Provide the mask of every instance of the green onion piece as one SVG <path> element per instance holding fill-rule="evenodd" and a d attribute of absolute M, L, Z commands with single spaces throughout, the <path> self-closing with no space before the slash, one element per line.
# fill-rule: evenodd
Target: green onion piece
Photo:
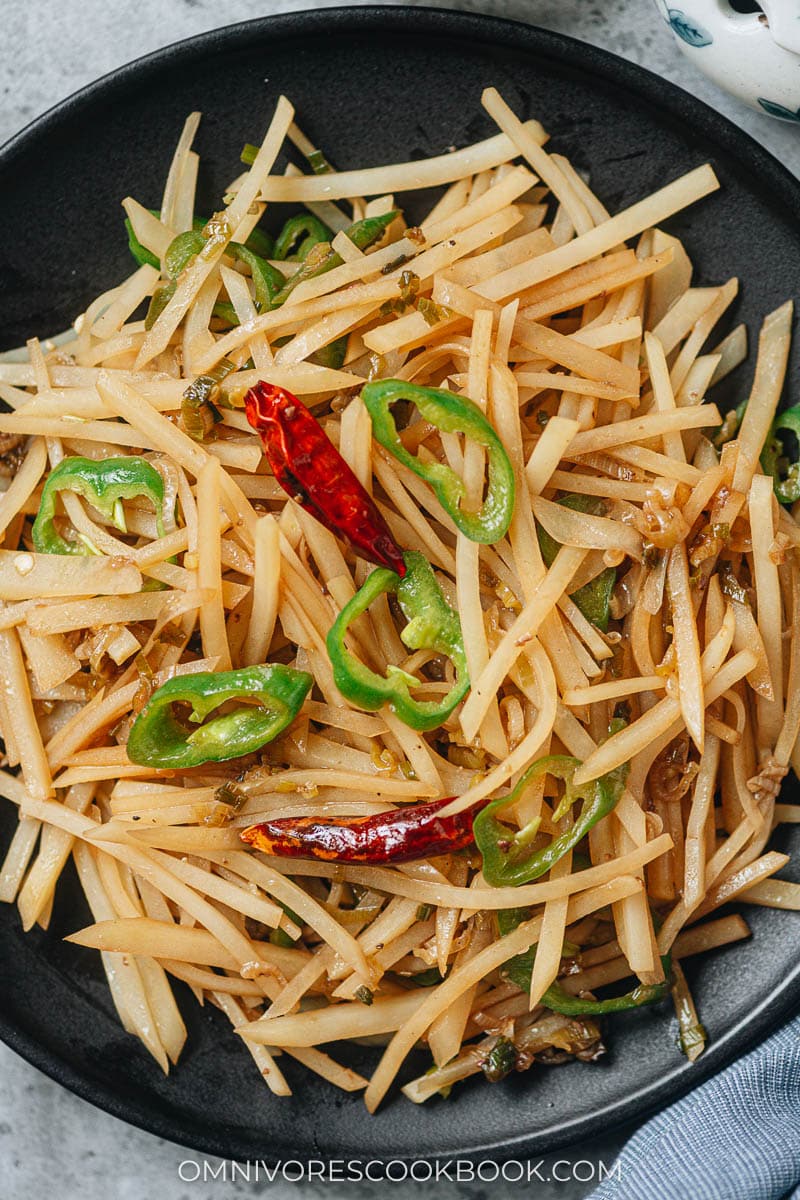
<path fill-rule="evenodd" d="M 320 149 L 314 149 L 305 156 L 313 174 L 318 175 L 324 175 L 332 172 L 333 168 Z"/>
<path fill-rule="evenodd" d="M 417 306 L 418 310 L 426 322 L 430 326 L 434 326 L 442 321 L 450 319 L 453 315 L 452 310 L 445 306 L 436 303 L 427 297 L 423 297 L 418 300 Z"/>
<path fill-rule="evenodd" d="M 489 1082 L 500 1082 L 505 1078 L 515 1069 L 518 1059 L 518 1052 L 512 1041 L 505 1037 L 499 1036 L 482 1064 L 482 1070 L 485 1077 Z"/>
<path fill-rule="evenodd" d="M 216 433 L 216 425 L 221 419 L 221 413 L 211 401 L 203 398 L 201 391 L 193 383 L 186 391 L 182 399 L 180 413 L 180 425 L 184 432 L 193 440 L 199 443 L 209 442 L 215 439 Z"/>

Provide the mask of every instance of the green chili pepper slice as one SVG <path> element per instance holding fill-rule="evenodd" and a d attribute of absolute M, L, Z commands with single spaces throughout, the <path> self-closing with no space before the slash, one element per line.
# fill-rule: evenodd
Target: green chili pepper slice
<path fill-rule="evenodd" d="M 226 253 L 250 268 L 255 290 L 255 307 L 257 312 L 267 312 L 274 304 L 274 299 L 285 281 L 279 270 L 247 246 L 232 241 L 228 247 Z M 232 305 L 226 302 L 218 302 L 214 310 L 217 315 L 226 315 L 230 312 L 231 324 L 239 324 Z"/>
<path fill-rule="evenodd" d="M 486 544 L 498 542 L 506 533 L 513 515 L 515 496 L 515 479 L 512 464 L 496 432 L 480 408 L 470 399 L 442 389 L 426 387 L 395 379 L 370 381 L 362 390 L 362 398 L 370 414 L 375 439 L 398 460 L 431 486 L 438 499 L 463 534 L 472 541 Z M 465 495 L 464 483 L 448 465 L 438 462 L 424 463 L 404 448 L 392 412 L 392 406 L 400 400 L 412 402 L 425 420 L 445 432 L 462 433 L 485 448 L 488 459 L 488 490 L 481 509 L 476 513 L 466 512 L 460 507 Z"/>
<path fill-rule="evenodd" d="M 341 257 L 326 240 L 311 247 L 305 259 L 296 272 L 289 277 L 273 300 L 273 307 L 280 307 L 299 284 L 334 269 L 344 263 Z M 379 240 L 398 213 L 394 210 L 389 213 L 364 219 L 353 224 L 344 232 L 357 248 L 363 251 L 369 248 Z"/>
<path fill-rule="evenodd" d="M 607 632 L 610 614 L 610 605 L 617 574 L 615 568 L 606 568 L 595 578 L 575 592 L 570 597 L 585 617 L 603 632 Z M 603 515 L 606 507 L 599 497 L 569 493 L 559 498 L 557 503 L 576 511 L 599 515 Z M 537 522 L 537 533 L 542 556 L 546 566 L 551 566 L 561 546 Z"/>
<path fill-rule="evenodd" d="M 164 272 L 170 280 L 175 281 L 189 263 L 203 248 L 206 242 L 201 231 L 192 229 L 181 233 L 176 236 L 166 249 L 162 263 Z"/>
<path fill-rule="evenodd" d="M 162 284 L 155 288 L 149 304 L 144 323 L 145 329 L 149 331 L 155 324 L 156 321 L 163 311 L 174 294 L 176 286 L 174 282 Z"/>
<path fill-rule="evenodd" d="M 649 985 L 639 985 L 625 994 L 603 1000 L 595 1000 L 570 994 L 557 980 L 543 994 L 541 1003 L 552 1011 L 569 1016 L 598 1016 L 630 1010 L 660 1001 L 668 994 L 671 971 L 671 955 L 667 954 L 661 958 L 665 976 L 665 982 Z M 536 953 L 535 944 L 527 951 L 508 960 L 501 969 L 501 973 L 525 993 L 530 991 L 531 979 Z M 498 911 L 498 926 L 501 937 L 511 932 L 523 921 L 530 918 L 530 914 L 525 908 Z"/>
<path fill-rule="evenodd" d="M 569 994 L 557 981 L 549 986 L 542 999 L 542 1003 L 553 1011 L 570 1016 L 586 1016 L 610 1014 L 629 1010 L 658 1002 L 667 995 L 669 986 L 666 980 L 662 983 L 646 985 L 640 984 L 630 991 L 619 996 L 601 1000 L 593 1000 Z M 665 956 L 662 960 L 666 976 L 669 976 L 670 965 L 669 956 Z"/>
<path fill-rule="evenodd" d="M 407 570 L 403 579 L 387 568 L 379 568 L 371 573 L 362 587 L 342 610 L 327 636 L 327 650 L 333 669 L 334 682 L 344 697 L 367 711 L 376 711 L 385 704 L 407 725 L 421 733 L 441 726 L 469 689 L 469 676 L 460 621 L 458 615 L 445 600 L 429 562 L 418 552 L 408 552 L 403 555 Z M 346 647 L 345 638 L 349 626 L 366 611 L 374 600 L 382 594 L 395 594 L 408 623 L 401 633 L 401 640 L 411 650 L 428 649 L 449 657 L 455 666 L 456 678 L 454 685 L 440 702 L 414 700 L 410 694 L 410 688 L 419 684 L 420 680 L 391 664 L 384 675 L 378 675 L 358 660 Z"/>
<path fill-rule="evenodd" d="M 761 454 L 761 463 L 765 473 L 772 476 L 775 495 L 781 503 L 792 504 L 800 498 L 800 404 L 786 410 L 775 418 Z M 793 437 L 797 443 L 797 450 L 792 458 L 787 452 L 787 448 L 781 436 L 784 432 Z"/>
<path fill-rule="evenodd" d="M 260 228 L 257 227 L 252 230 L 245 243 L 246 248 L 263 259 L 269 259 L 274 257 L 274 240 L 270 235 Z"/>
<path fill-rule="evenodd" d="M 162 265 L 157 256 L 141 244 L 136 236 L 129 218 L 125 218 L 125 225 L 128 235 L 130 251 L 138 265 L 151 265 L 160 269 Z M 205 228 L 207 220 L 203 218 L 194 217 L 192 227 L 193 231 L 198 232 Z M 162 217 L 159 209 L 149 209 L 150 214 L 158 220 Z M 174 241 L 187 235 L 180 234 Z"/>
<path fill-rule="evenodd" d="M 284 284 L 283 274 L 254 249 L 254 244 L 271 249 L 271 240 L 259 231 L 255 231 L 248 239 L 247 243 L 229 242 L 224 253 L 241 262 L 250 269 L 255 289 L 255 307 L 258 312 L 267 311 L 272 307 L 274 297 Z M 154 292 L 145 320 L 145 327 L 149 329 L 174 294 L 179 276 L 197 254 L 201 252 L 208 240 L 199 229 L 194 229 L 177 235 L 167 248 L 161 267 L 169 281 Z M 226 301 L 219 301 L 214 307 L 214 314 L 234 325 L 239 324 L 233 304 Z"/>
<path fill-rule="evenodd" d="M 157 256 L 141 244 L 135 233 L 130 219 L 126 217 L 124 223 L 128 236 L 128 244 L 130 252 L 139 266 L 150 265 L 160 269 L 162 265 Z M 247 248 L 264 258 L 273 257 L 274 241 L 265 231 L 256 228 L 251 231 L 246 243 Z M 194 217 L 192 224 L 192 232 L 201 232 L 208 223 L 208 218 Z M 149 209 L 151 215 L 160 220 L 161 212 L 157 209 Z"/>
<path fill-rule="evenodd" d="M 490 887 L 517 886 L 530 882 L 549 871 L 569 850 L 573 849 L 600 820 L 614 809 L 622 792 L 626 772 L 621 767 L 576 789 L 572 780 L 580 761 L 570 756 L 555 755 L 540 758 L 527 769 L 511 793 L 490 803 L 476 815 L 473 824 L 475 842 L 483 857 L 483 875 Z M 538 818 L 519 831 L 502 822 L 495 813 L 518 799 L 533 778 L 547 773 L 565 782 L 565 793 L 553 815 L 556 822 L 567 813 L 578 799 L 582 800 L 582 807 L 572 826 L 541 848 L 530 848 L 539 830 Z"/>
<path fill-rule="evenodd" d="M 281 928 L 277 928 L 270 931 L 268 938 L 269 942 L 274 945 L 285 948 L 290 948 L 295 946 L 295 941 L 286 931 Z"/>
<path fill-rule="evenodd" d="M 164 481 L 158 471 L 144 459 L 134 456 L 95 460 L 77 456 L 63 459 L 48 477 L 43 489 L 39 509 L 32 528 L 33 547 L 40 553 L 71 554 L 87 554 L 91 552 L 84 543 L 67 541 L 58 534 L 54 522 L 56 499 L 59 492 L 68 491 L 81 496 L 122 531 L 126 532 L 122 504 L 123 500 L 144 495 L 154 506 L 158 536 L 164 536 L 163 510 L 164 500 Z"/>
<path fill-rule="evenodd" d="M 302 213 L 288 220 L 276 238 L 273 257 L 280 261 L 292 259 L 293 260 L 304 261 L 314 246 L 320 243 L 329 243 L 333 237 L 333 231 L 312 213 Z"/>
<path fill-rule="evenodd" d="M 437 967 L 432 967 L 416 973 L 410 977 L 410 981 L 414 986 L 425 988 L 435 986 L 443 982 L 444 978 Z"/>
<path fill-rule="evenodd" d="M 309 233 L 301 247 L 304 259 L 295 273 L 287 279 L 254 247 L 252 234 L 245 245 L 229 241 L 225 253 L 249 266 L 254 281 L 256 310 L 261 312 L 280 307 L 300 282 L 324 273 L 342 264 L 343 260 L 331 247 L 328 241 L 317 240 L 315 233 Z M 150 329 L 175 292 L 177 278 L 189 263 L 203 248 L 207 240 L 199 228 L 177 235 L 165 252 L 162 268 L 169 281 L 154 292 L 145 320 L 145 328 Z M 365 219 L 354 224 L 345 232 L 357 248 L 366 250 L 377 241 L 398 213 L 394 211 L 384 215 Z M 234 325 L 238 323 L 235 311 L 229 302 L 221 301 L 214 306 L 214 313 Z M 319 227 L 316 231 L 330 233 L 322 223 L 313 218 Z M 263 247 L 266 236 L 259 232 L 259 247 Z M 292 219 L 306 222 L 305 217 Z M 287 235 L 285 246 L 291 245 Z"/>
<path fill-rule="evenodd" d="M 150 330 L 176 291 L 178 277 L 193 258 L 203 249 L 206 240 L 198 229 L 193 229 L 177 235 L 167 248 L 160 266 L 163 274 L 167 276 L 169 281 L 155 289 L 145 318 L 145 329 Z"/>
<path fill-rule="evenodd" d="M 132 725 L 127 745 L 128 758 L 135 763 L 165 769 L 184 769 L 210 762 L 227 761 L 256 751 L 279 735 L 295 718 L 313 682 L 311 675 L 280 664 L 264 664 L 221 673 L 206 672 L 172 677 L 153 694 Z M 238 699 L 250 701 L 209 721 L 204 720 L 221 706 Z M 180 708 L 190 709 L 187 717 L 180 716 Z"/>
<path fill-rule="evenodd" d="M 338 371 L 343 367 L 347 352 L 349 335 L 345 334 L 340 338 L 334 340 L 311 356 L 310 361 L 318 365 L 324 366 Z"/>
<path fill-rule="evenodd" d="M 128 238 L 128 247 L 131 254 L 138 266 L 149 265 L 158 269 L 160 265 L 158 257 L 140 242 L 135 233 L 130 219 L 126 217 L 124 223 Z M 160 218 L 159 210 L 150 210 L 153 216 Z"/>

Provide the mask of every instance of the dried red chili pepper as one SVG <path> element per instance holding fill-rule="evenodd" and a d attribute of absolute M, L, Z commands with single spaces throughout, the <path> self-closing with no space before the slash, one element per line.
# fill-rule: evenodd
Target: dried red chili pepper
<path fill-rule="evenodd" d="M 363 557 L 376 564 L 394 570 L 402 579 L 406 570 L 402 555 L 374 501 L 326 435 L 320 424 L 300 400 L 287 390 L 267 382 L 259 382 L 245 396 L 245 409 L 248 421 L 260 436 L 265 452 L 277 481 L 285 491 L 335 535 L 347 541 Z"/>
<path fill-rule="evenodd" d="M 265 853 L 280 857 L 314 859 L 326 861 L 375 865 L 404 862 L 457 851 L 473 843 L 472 823 L 477 805 L 451 816 L 441 818 L 438 813 L 453 800 L 451 796 L 428 803 L 411 805 L 384 813 L 353 819 L 302 817 L 279 818 L 247 828 L 240 835 L 242 840 Z"/>

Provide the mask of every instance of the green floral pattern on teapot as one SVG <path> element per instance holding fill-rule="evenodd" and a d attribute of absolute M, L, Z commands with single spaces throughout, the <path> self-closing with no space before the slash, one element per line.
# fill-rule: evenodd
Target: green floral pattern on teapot
<path fill-rule="evenodd" d="M 741 13 L 735 10 L 729 0 L 684 0 L 686 7 L 673 6 L 669 0 L 655 0 L 661 15 L 670 28 L 681 50 L 695 66 L 721 88 L 740 98 L 758 112 L 795 123 L 800 122 L 800 0 L 760 0 L 761 11 Z"/>

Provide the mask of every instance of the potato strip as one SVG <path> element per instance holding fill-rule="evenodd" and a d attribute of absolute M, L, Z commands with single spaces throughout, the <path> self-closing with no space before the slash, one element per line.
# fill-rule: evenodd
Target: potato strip
<path fill-rule="evenodd" d="M 513 955 L 523 952 L 539 940 L 543 918 L 538 917 L 521 925 L 505 938 L 493 943 L 452 973 L 408 1018 L 391 1042 L 370 1082 L 364 1098 L 369 1111 L 375 1111 L 406 1055 L 431 1022 L 469 987 Z M 589 892 L 571 902 L 567 911 L 567 921 L 575 921 L 611 901 L 631 893 L 638 884 L 627 877 L 622 877 L 614 883 Z"/>
<path fill-rule="evenodd" d="M 282 95 L 260 116 L 262 143 L 229 151 L 245 161 L 215 201 L 197 186 L 212 176 L 195 146 L 201 114 L 186 117 L 160 188 L 122 200 L 134 261 L 53 341 L 34 337 L 0 360 L 0 605 L 0 797 L 14 808 L 0 867 L 0 900 L 16 904 L 23 929 L 74 930 L 72 942 L 98 952 L 122 1027 L 167 1072 L 192 1040 L 172 992 L 175 979 L 222 1013 L 274 1095 L 304 1101 L 302 1068 L 378 1107 L 414 1045 L 425 1045 L 437 1066 L 401 1090 L 418 1103 L 513 1056 L 518 1069 L 553 1056 L 592 1059 L 601 1033 L 592 1015 L 555 1013 L 553 984 L 577 998 L 632 977 L 643 988 L 671 989 L 685 1029 L 705 1020 L 680 972 L 680 959 L 749 937 L 741 916 L 702 919 L 729 900 L 799 911 L 798 885 L 775 877 L 788 860 L 769 840 L 778 823 L 800 824 L 799 806 L 780 802 L 783 779 L 800 769 L 800 504 L 789 504 L 798 473 L 792 429 L 772 435 L 789 364 L 792 301 L 763 319 L 749 396 L 742 370 L 751 331 L 728 323 L 741 288 L 720 250 L 695 268 L 681 240 L 660 226 L 705 198 L 691 241 L 715 218 L 717 177 L 706 163 L 617 211 L 594 188 L 596 147 L 580 142 L 575 163 L 516 100 L 487 85 L 477 115 L 496 123 L 494 136 L 414 162 L 364 163 L 334 145 L 317 148 Z M 340 1063 L 328 1043 L 375 1037 L 384 1047 L 371 1081 Z M 59 881 L 71 857 L 93 919 L 87 928 Z M 576 764 L 542 763 L 511 805 L 508 794 L 545 755 Z M 531 971 L 505 973 L 506 959 L 531 952 Z M 671 950 L 678 968 L 670 981 L 660 956 Z M 501 823 L 477 815 L 496 799 Z M 405 579 L 380 566 L 405 559 Z"/>

